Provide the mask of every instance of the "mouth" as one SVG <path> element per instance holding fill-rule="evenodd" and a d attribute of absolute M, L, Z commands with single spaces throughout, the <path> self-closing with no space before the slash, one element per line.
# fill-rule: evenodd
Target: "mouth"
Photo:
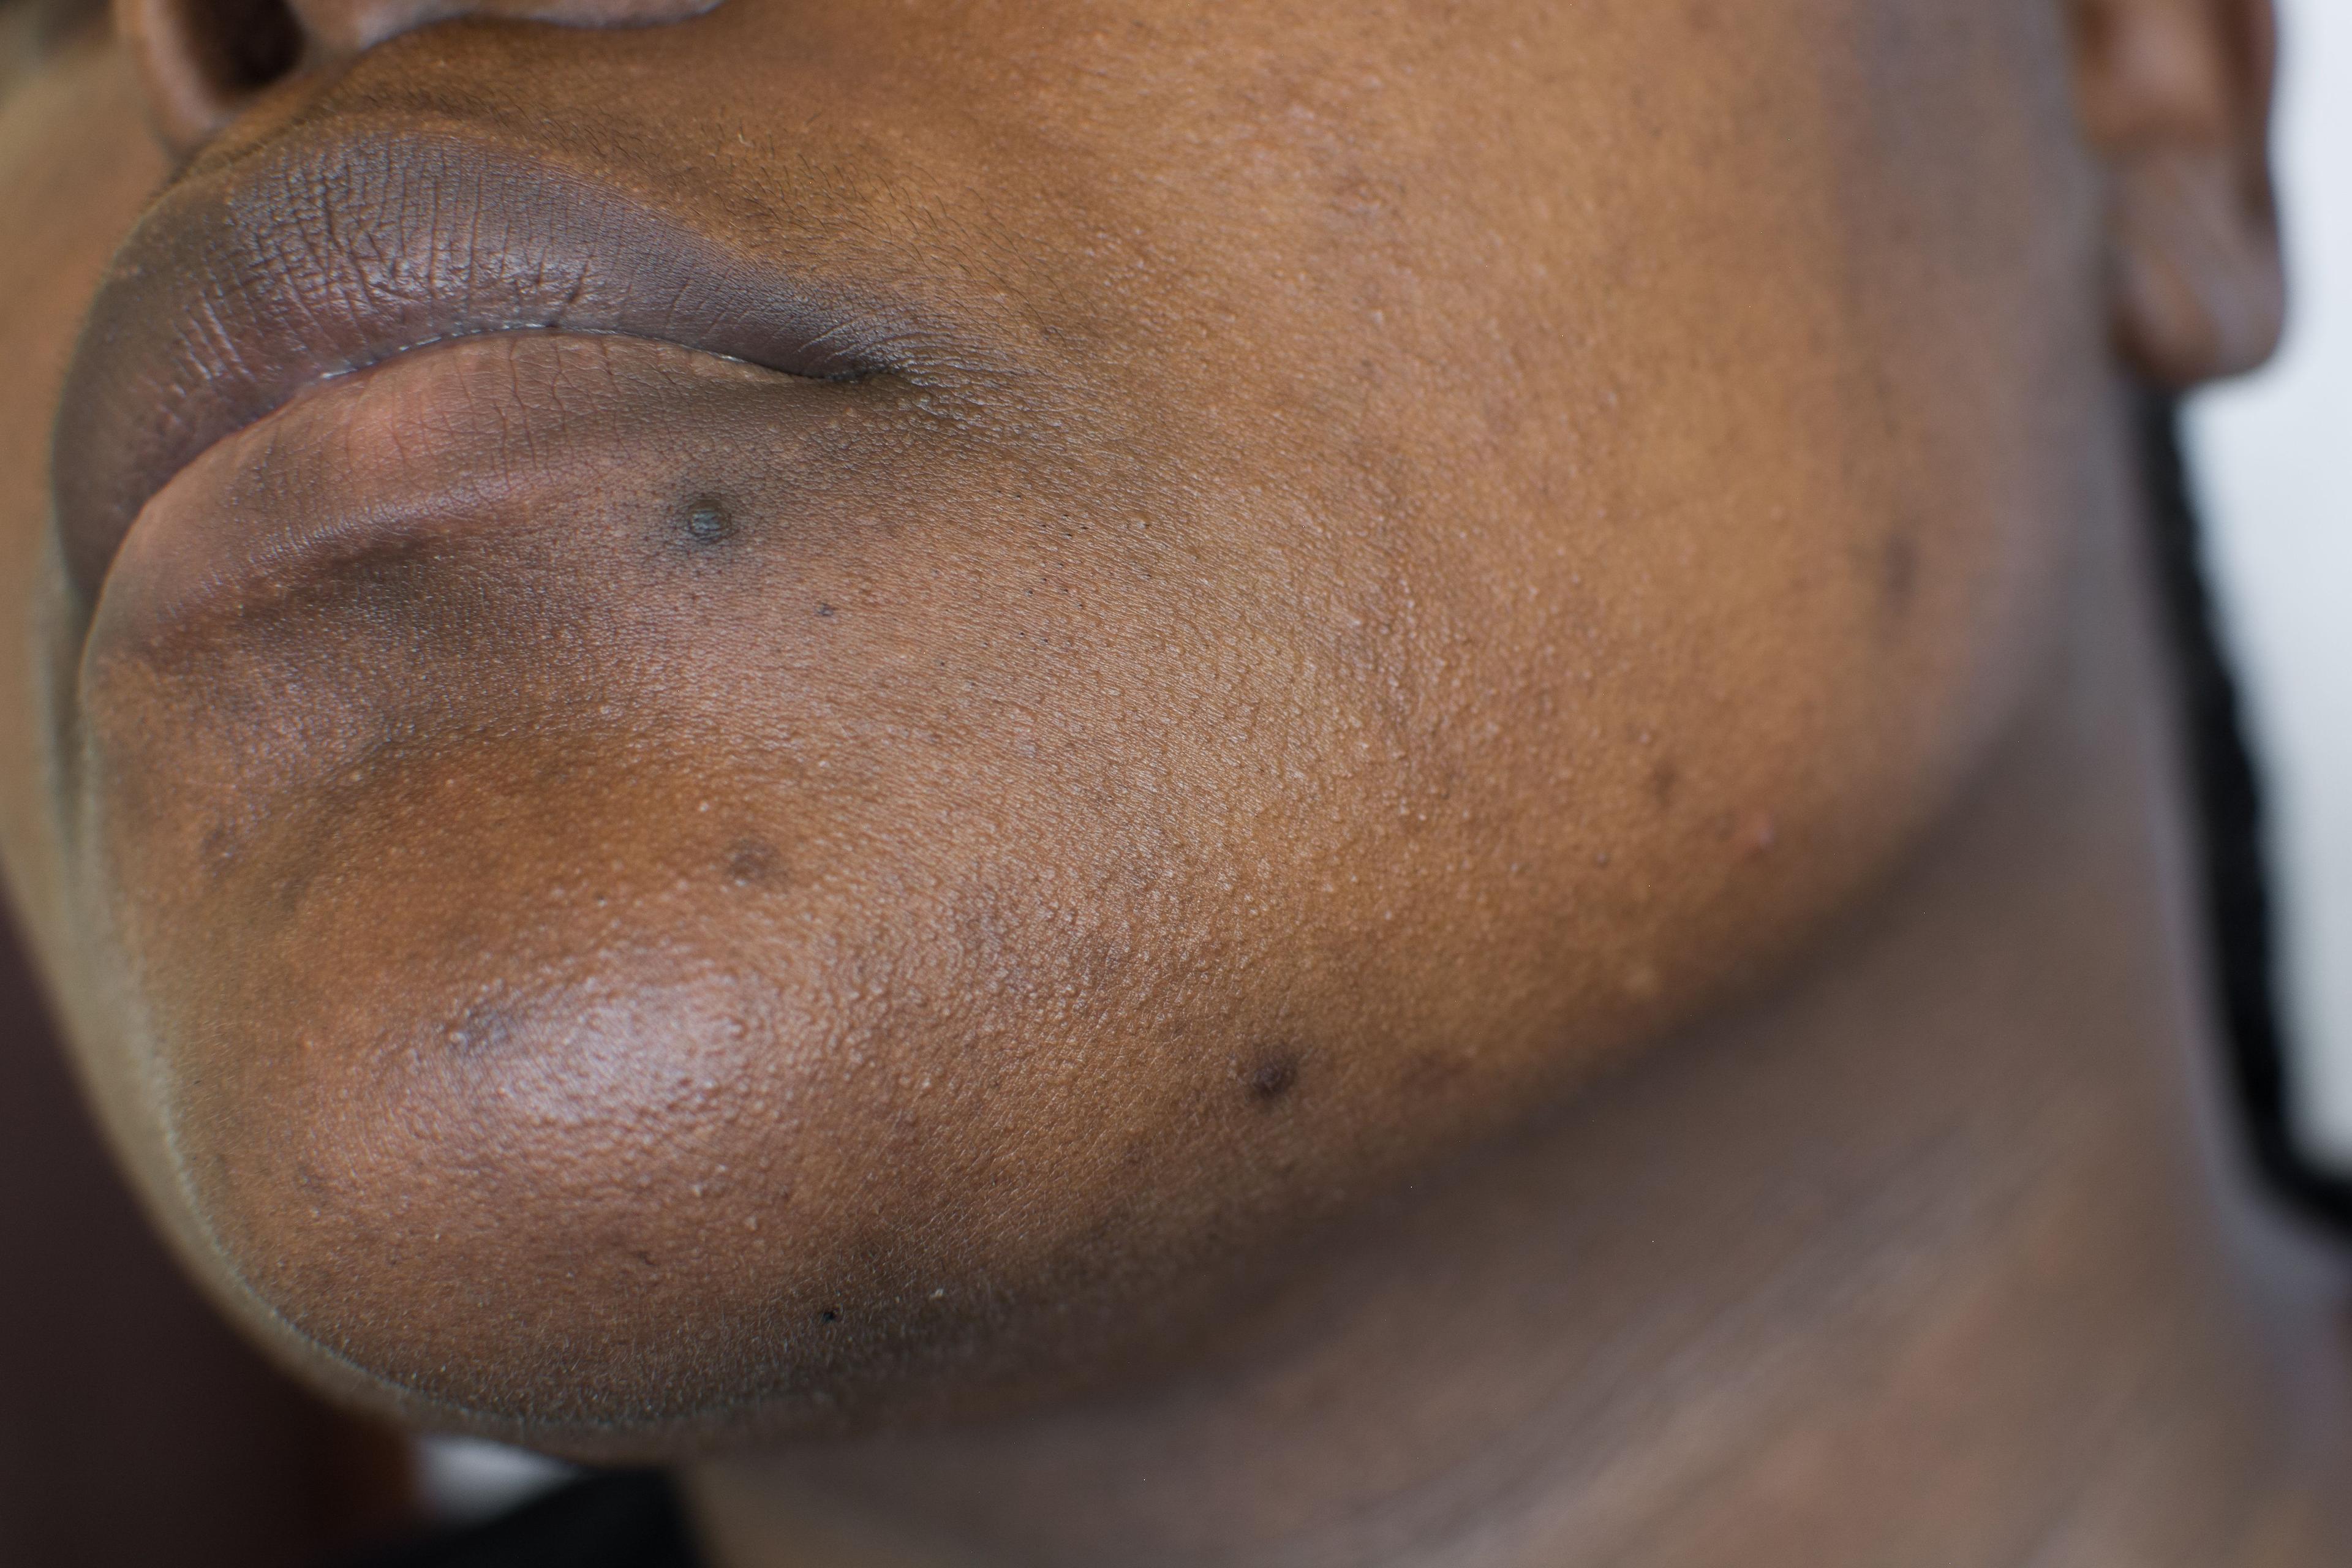
<path fill-rule="evenodd" d="M 403 357 L 500 332 L 591 334 L 645 340 L 808 381 L 851 381 L 891 373 L 914 379 L 914 358 L 936 331 L 910 308 L 750 255 L 648 199 L 454 123 L 375 127 L 316 126 L 194 174 L 166 191 L 128 239 L 93 305 L 62 395 L 51 456 L 56 510 L 67 569 L 85 607 L 94 604 L 141 511 L 197 459 L 321 386 Z"/>

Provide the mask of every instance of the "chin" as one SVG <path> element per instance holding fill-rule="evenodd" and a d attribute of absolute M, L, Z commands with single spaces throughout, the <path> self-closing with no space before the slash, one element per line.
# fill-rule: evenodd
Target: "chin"
<path fill-rule="evenodd" d="M 814 756 L 765 742 L 807 716 L 807 689 L 709 675 L 663 700 L 617 674 L 580 689 L 583 656 L 561 635 L 614 601 L 571 602 L 521 527 L 434 555 L 370 559 L 248 610 L 176 621 L 171 637 L 116 637 L 103 610 L 84 685 L 95 836 L 136 980 L 178 1194 L 224 1294 L 315 1378 L 415 1423 L 492 1434 L 593 1458 L 652 1458 L 713 1446 L 953 1419 L 1121 1382 L 1178 1353 L 1274 1278 L 1313 1228 L 1464 1137 L 1479 1099 L 1475 1075 L 1416 1046 L 1413 1018 L 1297 961 L 1352 952 L 1385 922 L 1370 906 L 1259 931 L 1229 917 L 1228 876 L 1126 822 L 995 807 L 1038 795 L 1023 743 L 971 742 L 944 779 L 935 762 L 843 741 Z"/>

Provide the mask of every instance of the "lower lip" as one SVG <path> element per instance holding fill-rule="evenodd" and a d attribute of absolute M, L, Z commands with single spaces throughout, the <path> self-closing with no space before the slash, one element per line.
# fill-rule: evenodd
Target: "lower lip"
<path fill-rule="evenodd" d="M 310 387 L 268 416 L 211 447 L 157 491 L 136 518 L 108 575 L 98 616 L 115 634 L 152 635 L 224 616 L 243 616 L 271 599 L 310 589 L 370 557 L 478 532 L 509 519 L 563 508 L 618 473 L 641 482 L 648 468 L 692 466 L 688 454 L 718 428 L 793 425 L 838 405 L 840 387 L 647 339 L 518 330 L 447 341 Z M 678 473 L 683 505 L 698 476 Z"/>

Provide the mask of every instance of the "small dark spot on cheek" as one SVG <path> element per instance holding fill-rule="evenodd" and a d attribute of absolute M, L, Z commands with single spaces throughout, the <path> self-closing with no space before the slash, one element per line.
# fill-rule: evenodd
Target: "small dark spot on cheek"
<path fill-rule="evenodd" d="M 821 1310 L 818 1314 L 819 1322 L 829 1324 L 836 1322 L 840 1316 L 838 1310 L 834 1308 L 827 1308 Z"/>
<path fill-rule="evenodd" d="M 784 881 L 784 871 L 780 855 L 774 846 L 758 837 L 745 837 L 730 845 L 725 857 L 725 869 L 730 879 L 742 886 L 777 886 Z"/>
<path fill-rule="evenodd" d="M 704 546 L 715 545 L 731 539 L 737 533 L 737 524 L 729 509 L 716 499 L 705 497 L 695 500 L 684 509 L 678 526 L 686 540 L 694 545 Z"/>
<path fill-rule="evenodd" d="M 1679 791 L 1680 778 L 1678 765 L 1670 758 L 1661 758 L 1650 770 L 1647 781 L 1648 793 L 1654 805 L 1662 810 L 1671 807 Z"/>
<path fill-rule="evenodd" d="M 1252 1099 L 1259 1104 L 1269 1105 L 1283 1099 L 1295 1088 L 1298 1076 L 1296 1058 L 1288 1053 L 1264 1058 L 1244 1075 L 1244 1087 Z"/>

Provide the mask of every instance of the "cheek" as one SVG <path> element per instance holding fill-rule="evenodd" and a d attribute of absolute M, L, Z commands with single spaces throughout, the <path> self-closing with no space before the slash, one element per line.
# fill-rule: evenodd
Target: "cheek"
<path fill-rule="evenodd" d="M 1629 104 L 1606 47 L 1535 52 L 1593 73 L 1545 88 L 1559 114 L 1523 115 L 1538 87 L 1518 81 L 1461 102 L 1507 105 L 1476 134 L 1387 138 L 1350 149 L 1393 203 L 1378 233 L 1311 231 L 1333 278 L 1321 344 L 1289 396 L 1344 406 L 1345 446 L 1322 457 L 1375 549 L 1387 667 L 1374 689 L 1396 716 L 1405 776 L 1445 781 L 1426 818 L 1450 825 L 1417 880 L 1431 908 L 1464 903 L 1426 937 L 1512 1002 L 1525 1070 L 1555 1090 L 1601 1053 L 1659 1031 L 1773 970 L 1890 869 L 1973 776 L 2053 649 L 2077 519 L 2096 503 L 2082 479 L 2105 378 L 2090 195 L 2073 163 L 2046 40 L 2014 16 L 1949 16 L 1916 39 L 1862 13 L 1843 19 L 1885 54 L 1864 58 L 1766 9 L 1731 13 L 1703 40 L 1682 12 L 1627 9 L 1637 57 L 1678 62 Z M 1933 157 L 1883 133 L 1910 114 L 1948 131 Z M 1346 330 L 1370 308 L 1389 319 L 1373 353 Z M 1932 69 L 1948 47 L 1997 63 L 1979 75 Z"/>

